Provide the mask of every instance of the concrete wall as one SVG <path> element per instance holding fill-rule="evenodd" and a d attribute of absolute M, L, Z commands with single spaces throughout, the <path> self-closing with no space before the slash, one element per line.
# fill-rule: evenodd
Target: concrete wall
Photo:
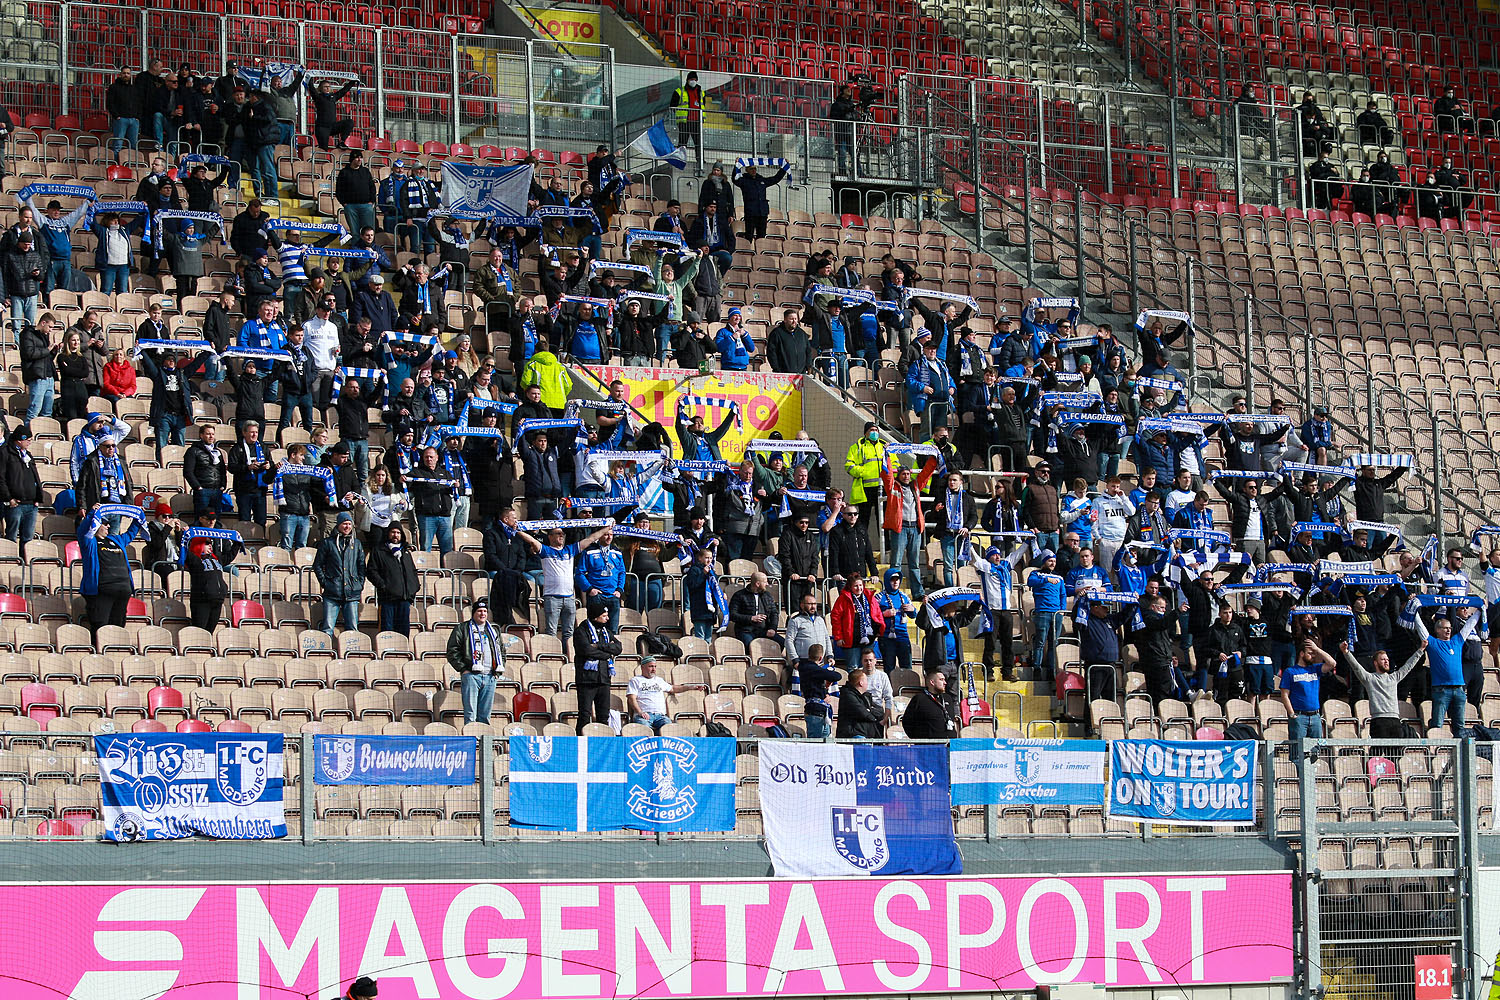
<path fill-rule="evenodd" d="M 808 378 L 803 382 L 803 426 L 813 438 L 829 448 L 836 442 L 853 442 L 861 436 L 869 416 L 848 405 L 839 395 L 820 380 Z M 831 485 L 847 492 L 851 485 L 851 479 L 844 466 L 847 445 L 824 451 L 831 468 Z"/>

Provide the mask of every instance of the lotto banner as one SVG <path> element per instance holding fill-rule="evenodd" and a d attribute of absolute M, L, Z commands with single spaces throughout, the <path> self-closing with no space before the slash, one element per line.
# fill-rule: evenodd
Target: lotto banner
<path fill-rule="evenodd" d="M 779 431 L 784 439 L 792 439 L 802 427 L 802 376 L 775 373 L 721 372 L 702 375 L 692 370 L 609 367 L 590 368 L 606 383 L 617 379 L 626 384 L 629 402 L 650 419 L 661 423 L 681 452 L 675 429 L 678 401 L 685 396 L 713 400 L 716 405 L 692 404 L 688 415 L 702 414 L 711 431 L 732 414 L 730 402 L 738 404 L 739 420 L 732 421 L 720 444 L 721 458 L 733 462 L 743 459 L 748 442 Z"/>
<path fill-rule="evenodd" d="M 544 38 L 565 42 L 600 43 L 600 16 L 597 10 L 579 9 L 557 7 L 536 9 L 522 6 L 518 9 L 525 20 Z"/>
<path fill-rule="evenodd" d="M 1122 988 L 1268 983 L 1292 976 L 1292 875 L 1281 873 L 959 878 L 452 884 L 304 883 L 121 886 L 92 884 L 0 886 L 0 953 L 7 1000 L 182 997 L 194 1000 L 252 1000 L 338 996 L 358 975 L 377 978 L 381 1000 L 448 998 L 594 1000 L 620 998 L 819 996 L 1024 991 L 1041 984 L 1089 983 Z"/>

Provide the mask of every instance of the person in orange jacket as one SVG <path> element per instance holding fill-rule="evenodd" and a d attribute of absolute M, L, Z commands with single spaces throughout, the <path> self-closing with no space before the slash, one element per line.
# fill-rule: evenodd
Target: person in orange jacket
<path fill-rule="evenodd" d="M 886 623 L 874 590 L 865 586 L 863 577 L 852 573 L 834 603 L 831 618 L 833 640 L 844 656 L 849 670 L 859 666 L 862 653 L 872 648 L 876 640 L 884 633 Z"/>
<path fill-rule="evenodd" d="M 928 461 L 920 473 L 914 476 L 912 470 L 905 466 L 883 469 L 881 474 L 884 487 L 884 513 L 882 525 L 887 532 L 887 549 L 892 552 L 890 568 L 901 570 L 906 565 L 904 576 L 910 579 L 914 598 L 920 602 L 924 593 L 922 579 L 922 540 L 926 525 L 923 511 L 922 494 L 935 469 L 935 463 Z"/>

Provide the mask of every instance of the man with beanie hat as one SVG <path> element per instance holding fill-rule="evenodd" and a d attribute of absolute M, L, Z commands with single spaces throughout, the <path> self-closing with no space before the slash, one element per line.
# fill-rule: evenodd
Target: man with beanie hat
<path fill-rule="evenodd" d="M 504 674 L 503 633 L 490 621 L 488 600 L 481 598 L 472 603 L 470 621 L 452 630 L 446 648 L 446 659 L 461 676 L 461 695 L 465 725 L 471 722 L 490 723 L 496 680 Z"/>
<path fill-rule="evenodd" d="M 595 720 L 608 725 L 610 709 L 610 683 L 614 673 L 613 659 L 622 653 L 622 645 L 609 630 L 610 607 L 601 600 L 589 600 L 585 619 L 573 633 L 575 656 L 575 684 L 578 702 L 577 733 L 582 736 L 586 726 Z"/>
<path fill-rule="evenodd" d="M 23 554 L 27 543 L 33 538 L 37 507 L 43 496 L 37 464 L 30 454 L 32 434 L 27 426 L 23 425 L 12 431 L 0 451 L 0 512 L 4 516 L 6 538 L 18 543 Z"/>
<path fill-rule="evenodd" d="M 377 982 L 368 977 L 360 977 L 353 982 L 344 995 L 342 1000 L 375 1000 L 378 996 Z"/>
<path fill-rule="evenodd" d="M 337 622 L 341 614 L 346 630 L 357 630 L 359 622 L 359 603 L 365 580 L 365 557 L 362 544 L 354 535 L 353 517 L 347 510 L 337 515 L 334 531 L 320 543 L 312 570 L 323 588 L 324 618 L 324 632 L 335 635 Z"/>

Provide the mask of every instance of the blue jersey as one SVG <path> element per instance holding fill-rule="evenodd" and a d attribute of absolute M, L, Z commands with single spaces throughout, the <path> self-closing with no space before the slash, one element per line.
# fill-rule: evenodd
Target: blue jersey
<path fill-rule="evenodd" d="M 884 617 L 886 624 L 885 636 L 896 638 L 908 638 L 908 628 L 905 614 L 897 613 L 904 609 L 914 607 L 909 598 L 901 591 L 882 590 L 876 597 Z"/>

